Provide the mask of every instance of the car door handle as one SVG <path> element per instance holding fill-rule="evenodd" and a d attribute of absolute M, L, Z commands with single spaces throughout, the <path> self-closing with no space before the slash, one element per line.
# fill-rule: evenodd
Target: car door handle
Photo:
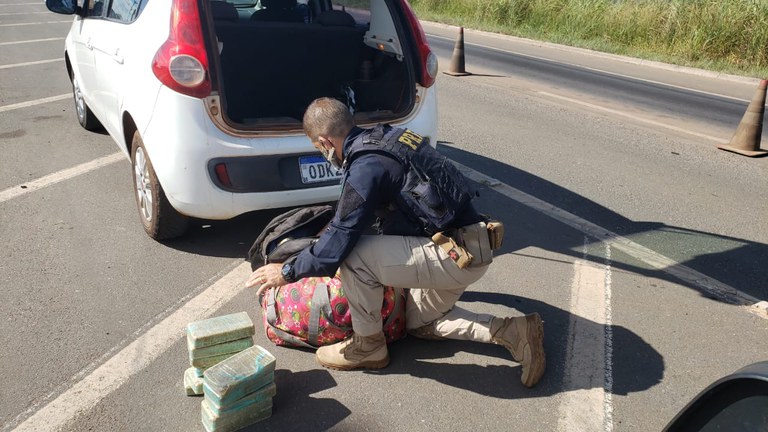
<path fill-rule="evenodd" d="M 87 49 L 92 50 L 94 49 L 94 47 L 92 43 L 91 44 L 91 39 L 89 38 L 86 43 L 85 46 L 86 44 Z"/>

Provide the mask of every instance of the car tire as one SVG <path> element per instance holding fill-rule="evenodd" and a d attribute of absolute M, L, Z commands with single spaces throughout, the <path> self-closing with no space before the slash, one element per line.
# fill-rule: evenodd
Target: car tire
<path fill-rule="evenodd" d="M 77 77 L 73 75 L 72 78 L 72 88 L 78 122 L 83 128 L 89 131 L 99 131 L 103 129 L 103 126 L 93 113 L 87 104 L 84 99 L 78 83 Z"/>
<path fill-rule="evenodd" d="M 169 202 L 156 175 L 143 143 L 142 137 L 136 131 L 133 136 L 131 157 L 134 189 L 138 211 L 144 229 L 149 236 L 156 240 L 163 240 L 178 237 L 185 233 L 189 223 L 189 219 L 175 210 Z"/>

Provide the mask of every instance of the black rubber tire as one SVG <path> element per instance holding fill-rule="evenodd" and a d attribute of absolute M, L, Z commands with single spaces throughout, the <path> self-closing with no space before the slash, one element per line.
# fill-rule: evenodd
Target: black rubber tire
<path fill-rule="evenodd" d="M 76 116 L 80 125 L 85 129 L 89 131 L 103 131 L 103 126 L 93 113 L 90 108 L 84 100 L 77 101 L 83 97 L 78 94 L 79 90 L 76 80 L 73 75 L 72 84 L 73 97 L 76 110 Z M 78 107 L 80 101 L 82 104 L 82 108 Z"/>
<path fill-rule="evenodd" d="M 140 219 L 146 233 L 155 240 L 164 240 L 179 237 L 185 233 L 189 224 L 189 218 L 177 212 L 170 204 L 157 178 L 139 133 L 135 132 L 133 136 L 131 158 L 134 195 Z M 137 182 L 138 174 L 137 170 L 143 173 Z M 144 165 L 137 168 L 137 163 Z M 145 198 L 149 194 L 149 201 Z M 145 187 L 140 187 L 141 183 Z M 138 162 L 137 153 L 139 158 Z"/>

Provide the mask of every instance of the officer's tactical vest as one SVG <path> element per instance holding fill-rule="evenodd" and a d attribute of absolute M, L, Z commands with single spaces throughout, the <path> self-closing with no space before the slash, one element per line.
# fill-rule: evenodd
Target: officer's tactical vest
<path fill-rule="evenodd" d="M 413 220 L 421 223 L 425 234 L 429 235 L 452 228 L 452 222 L 476 194 L 470 187 L 469 182 L 447 158 L 439 153 L 430 145 L 427 139 L 409 130 L 379 125 L 361 140 L 354 140 L 343 164 L 348 165 L 359 155 L 372 152 L 385 154 L 398 160 L 405 168 L 406 178 L 398 199 L 397 206 L 407 212 Z"/>

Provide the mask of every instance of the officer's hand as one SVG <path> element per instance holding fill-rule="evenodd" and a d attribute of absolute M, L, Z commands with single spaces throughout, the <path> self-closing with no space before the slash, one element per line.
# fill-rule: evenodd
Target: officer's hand
<path fill-rule="evenodd" d="M 282 277 L 282 264 L 268 264 L 259 268 L 252 273 L 245 284 L 246 288 L 250 288 L 255 286 L 259 286 L 256 293 L 258 297 L 264 293 L 266 289 L 278 287 L 288 284 Z"/>

